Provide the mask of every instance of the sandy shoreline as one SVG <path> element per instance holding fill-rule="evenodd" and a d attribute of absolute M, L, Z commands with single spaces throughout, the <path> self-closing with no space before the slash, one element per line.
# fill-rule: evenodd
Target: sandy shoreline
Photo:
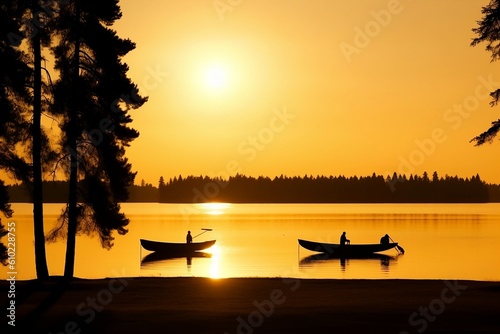
<path fill-rule="evenodd" d="M 313 333 L 317 331 L 333 333 L 456 333 L 500 333 L 500 324 L 497 319 L 500 314 L 500 282 L 421 280 L 341 280 L 274 278 L 237 278 L 216 280 L 207 278 L 117 278 L 92 280 L 76 279 L 65 286 L 57 277 L 41 284 L 35 281 L 16 281 L 16 299 L 8 298 L 9 285 L 7 281 L 0 282 L 3 292 L 0 298 L 5 313 L 10 300 L 15 300 L 15 319 L 16 329 L 24 328 L 31 333 L 144 333 L 160 331 L 166 333 Z M 10 319 L 4 315 L 2 327 L 13 328 L 7 324 Z"/>

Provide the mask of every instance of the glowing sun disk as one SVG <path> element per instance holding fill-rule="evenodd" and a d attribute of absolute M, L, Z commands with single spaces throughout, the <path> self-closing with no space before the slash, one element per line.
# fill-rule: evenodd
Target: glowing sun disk
<path fill-rule="evenodd" d="M 205 76 L 205 81 L 208 87 L 216 89 L 221 88 L 225 86 L 227 82 L 227 74 L 226 70 L 220 67 L 211 67 L 206 71 Z"/>

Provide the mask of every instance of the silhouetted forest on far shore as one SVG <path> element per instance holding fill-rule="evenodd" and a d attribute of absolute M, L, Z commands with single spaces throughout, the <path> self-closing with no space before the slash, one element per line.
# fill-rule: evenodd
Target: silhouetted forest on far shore
<path fill-rule="evenodd" d="M 436 172 L 430 177 L 425 173 L 421 176 L 412 175 L 408 177 L 394 174 L 390 178 L 374 174 L 366 177 L 320 176 L 287 177 L 283 176 L 272 178 L 262 176 L 257 178 L 240 175 L 236 175 L 227 179 L 198 176 L 176 177 L 165 182 L 162 176 L 157 187 L 142 181 L 141 185 L 129 186 L 130 196 L 127 202 L 193 203 L 206 202 L 261 203 L 473 203 L 500 202 L 500 184 L 487 184 L 477 175 L 467 178 L 453 176 L 438 177 Z M 45 181 L 44 186 L 44 203 L 62 203 L 67 199 L 68 185 L 66 181 Z M 23 184 L 8 186 L 11 202 L 31 202 L 30 196 Z"/>
<path fill-rule="evenodd" d="M 492 201 L 498 193 L 498 187 L 488 185 L 480 179 L 479 174 L 469 178 L 463 178 L 446 176 L 441 178 L 435 172 L 430 179 L 426 172 L 421 176 L 411 175 L 407 177 L 395 174 L 391 177 L 385 177 L 375 174 L 366 177 L 322 176 L 287 177 L 283 176 L 273 178 L 261 177 L 256 178 L 239 175 L 227 179 L 191 176 L 184 178 L 180 176 L 162 184 L 161 179 L 159 186 L 160 202 L 186 203 L 215 201 L 220 202 L 245 203 L 480 203 Z"/>

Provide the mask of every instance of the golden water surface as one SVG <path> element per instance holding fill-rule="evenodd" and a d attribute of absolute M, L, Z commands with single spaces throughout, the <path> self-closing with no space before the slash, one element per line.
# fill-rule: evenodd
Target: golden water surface
<path fill-rule="evenodd" d="M 166 277 L 181 276 L 193 276 L 219 278 L 234 277 L 362 278 L 398 278 L 500 280 L 500 253 L 498 247 L 500 240 L 500 204 L 243 204 L 215 203 L 202 205 L 188 204 L 126 203 L 121 205 L 124 213 L 130 218 L 129 231 L 125 236 L 117 235 L 111 250 L 104 250 L 96 237 L 81 236 L 77 237 L 75 276 L 85 278 L 156 276 Z M 384 252 L 382 256 L 365 259 L 314 259 L 314 253 L 298 246 L 298 239 L 337 243 L 343 230 L 352 243 L 378 243 L 381 236 L 387 233 L 406 250 L 402 255 L 395 249 Z M 14 222 L 16 227 L 16 271 L 18 280 L 35 278 L 32 213 L 32 204 L 13 204 L 14 217 L 10 219 L 3 218 L 3 223 Z M 202 257 L 147 260 L 150 252 L 141 247 L 140 239 L 174 242 L 184 242 L 188 229 L 195 237 L 193 241 L 216 240 L 216 244 Z M 65 240 L 47 244 L 47 252 L 50 275 L 62 275 L 64 266 Z M 62 208 L 62 204 L 46 204 L 44 208 L 46 231 L 50 231 Z M 0 278 L 7 278 L 8 267 L 3 268 Z"/>

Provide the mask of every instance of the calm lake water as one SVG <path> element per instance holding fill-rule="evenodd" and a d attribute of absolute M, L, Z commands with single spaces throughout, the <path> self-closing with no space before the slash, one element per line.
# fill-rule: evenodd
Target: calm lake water
<path fill-rule="evenodd" d="M 85 278 L 156 276 L 166 277 L 189 276 L 220 278 L 233 277 L 268 277 L 386 279 L 463 279 L 500 281 L 500 203 L 476 204 L 220 204 L 195 205 L 190 204 L 127 203 L 122 205 L 123 210 L 130 219 L 129 232 L 124 236 L 117 235 L 112 250 L 102 249 L 97 237 L 79 236 L 77 240 L 75 276 Z M 404 248 L 405 254 L 401 255 L 394 249 L 384 252 L 387 256 L 383 258 L 338 260 L 310 260 L 314 253 L 298 246 L 298 238 L 336 243 L 344 230 L 352 243 L 378 243 L 381 236 L 387 233 Z M 32 205 L 12 204 L 15 212 L 13 219 L 3 219 L 4 224 L 13 221 L 16 225 L 16 267 L 18 280 L 35 278 L 33 246 Z M 194 241 L 217 239 L 209 257 L 163 259 L 149 262 L 143 260 L 150 253 L 140 246 L 140 238 L 173 242 L 184 242 L 188 229 L 195 237 Z M 63 275 L 65 241 L 47 244 L 50 275 Z M 50 230 L 63 207 L 59 204 L 45 204 L 46 230 Z M 4 266 L 0 278 L 5 280 L 8 270 Z M 198 236 L 205 228 L 213 229 Z"/>

